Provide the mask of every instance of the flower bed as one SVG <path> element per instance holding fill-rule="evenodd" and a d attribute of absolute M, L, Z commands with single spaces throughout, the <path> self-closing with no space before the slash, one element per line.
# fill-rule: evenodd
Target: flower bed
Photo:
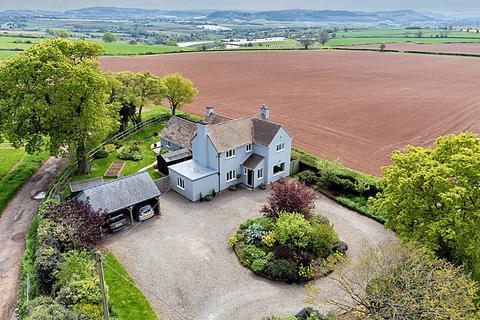
<path fill-rule="evenodd" d="M 269 199 L 269 203 L 261 209 L 265 216 L 247 220 L 241 224 L 239 230 L 229 240 L 241 263 L 255 273 L 266 278 L 290 283 L 307 281 L 323 276 L 333 271 L 335 264 L 342 260 L 348 248 L 346 244 L 340 241 L 337 234 L 326 217 L 312 214 L 315 198 L 313 192 L 303 184 L 294 180 L 282 180 L 272 185 L 272 193 Z M 290 212 L 286 211 L 287 207 Z"/>

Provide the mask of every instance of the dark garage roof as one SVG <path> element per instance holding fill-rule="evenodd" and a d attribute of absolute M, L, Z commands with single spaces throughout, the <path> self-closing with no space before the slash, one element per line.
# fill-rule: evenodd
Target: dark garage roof
<path fill-rule="evenodd" d="M 173 162 L 182 159 L 192 157 L 192 153 L 187 149 L 181 149 L 174 151 L 163 154 L 161 154 L 162 157 L 165 161 L 167 163 Z"/>
<path fill-rule="evenodd" d="M 104 184 L 104 180 L 103 177 L 95 177 L 97 178 L 86 179 L 77 181 L 73 181 L 69 183 L 70 187 L 72 193 L 79 192 L 89 188 Z"/>
<path fill-rule="evenodd" d="M 102 210 L 108 213 L 115 212 L 126 208 L 158 196 L 161 194 L 148 172 L 141 172 L 116 179 L 95 187 L 90 188 L 85 190 L 79 195 L 78 199 L 89 204 L 94 211 Z"/>

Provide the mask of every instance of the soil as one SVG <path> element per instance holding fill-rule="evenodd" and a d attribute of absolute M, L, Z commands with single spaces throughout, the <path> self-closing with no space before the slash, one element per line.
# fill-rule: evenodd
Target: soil
<path fill-rule="evenodd" d="M 39 192 L 46 191 L 49 185 L 55 176 L 66 164 L 68 160 L 55 158 L 49 158 L 22 187 L 5 209 L 0 219 L 0 241 L 1 245 L 0 256 L 0 287 L 2 291 L 0 302 L 0 319 L 15 319 L 14 309 L 16 304 L 19 286 L 19 271 L 21 258 L 25 247 L 25 236 L 28 230 L 31 220 L 39 205 L 39 201 L 32 199 Z"/>
<path fill-rule="evenodd" d="M 386 50 L 411 51 L 431 52 L 436 53 L 450 53 L 467 54 L 480 55 L 480 43 L 461 43 L 439 44 L 426 44 L 404 43 L 394 43 L 390 44 L 386 44 Z M 380 45 L 361 45 L 357 46 L 348 46 L 348 48 L 367 49 L 378 49 Z"/>
<path fill-rule="evenodd" d="M 480 132 L 480 101 L 478 97 L 480 65 L 470 58 L 464 57 L 390 54 L 371 52 L 331 51 L 230 52 L 196 53 L 133 57 L 105 57 L 100 60 L 104 70 L 150 71 L 159 75 L 178 72 L 191 79 L 199 89 L 200 93 L 191 105 L 185 106 L 184 110 L 202 115 L 206 106 L 211 105 L 215 107 L 216 112 L 234 117 L 247 116 L 258 112 L 261 104 L 270 106 L 271 121 L 283 124 L 293 134 L 295 146 L 332 160 L 339 160 L 348 167 L 378 175 L 382 166 L 389 164 L 391 152 L 407 145 L 431 145 L 434 139 L 442 135 L 467 131 Z"/>

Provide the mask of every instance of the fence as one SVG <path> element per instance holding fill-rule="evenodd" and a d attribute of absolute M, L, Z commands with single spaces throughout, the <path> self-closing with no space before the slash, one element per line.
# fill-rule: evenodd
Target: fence
<path fill-rule="evenodd" d="M 164 115 L 152 118 L 151 118 L 126 129 L 109 138 L 100 144 L 96 147 L 88 151 L 87 154 L 90 158 L 97 152 L 101 150 L 103 146 L 119 140 L 123 140 L 127 138 L 136 133 L 142 129 L 166 120 L 170 117 L 167 115 Z M 59 177 L 55 181 L 51 187 L 47 194 L 47 199 L 51 199 L 57 195 L 59 195 L 59 193 L 63 188 L 67 186 L 76 171 L 77 167 L 77 163 L 73 162 L 67 166 Z"/>

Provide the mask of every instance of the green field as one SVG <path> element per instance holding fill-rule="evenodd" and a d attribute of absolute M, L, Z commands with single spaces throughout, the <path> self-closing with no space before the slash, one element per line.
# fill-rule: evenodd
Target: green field
<path fill-rule="evenodd" d="M 105 49 L 105 55 L 137 55 L 152 54 L 171 53 L 178 52 L 191 51 L 191 48 L 184 48 L 175 46 L 161 45 L 154 45 L 138 44 L 134 45 L 126 43 L 119 42 L 111 43 L 105 43 L 101 42 Z"/>
<path fill-rule="evenodd" d="M 10 146 L 10 144 L 0 144 L 0 160 L 1 158 L 0 167 L 0 179 L 2 179 L 18 162 L 24 156 L 25 152 L 23 149 L 16 149 Z"/>
<path fill-rule="evenodd" d="M 134 320 L 138 319 L 147 320 L 156 320 L 157 318 L 151 306 L 141 291 L 136 286 L 129 274 L 115 257 L 113 254 L 109 253 L 105 255 L 104 266 L 105 280 L 108 287 L 109 297 L 109 303 L 115 316 L 123 320 Z"/>

